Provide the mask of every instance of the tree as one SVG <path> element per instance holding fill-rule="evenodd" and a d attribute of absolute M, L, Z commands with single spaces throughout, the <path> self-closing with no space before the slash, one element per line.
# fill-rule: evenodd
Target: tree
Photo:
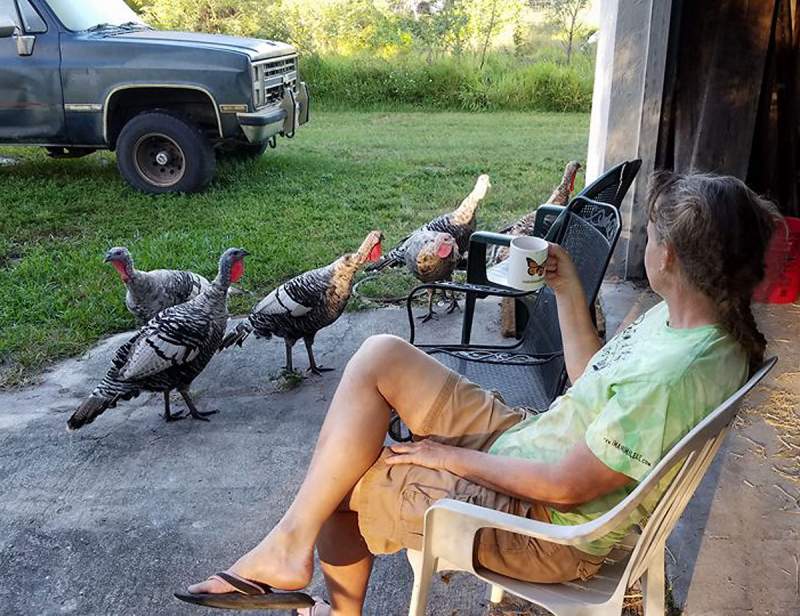
<path fill-rule="evenodd" d="M 480 56 L 480 68 L 482 69 L 485 62 L 487 52 L 492 39 L 498 35 L 507 25 L 517 17 L 521 6 L 517 0 L 472 0 L 471 20 L 472 26 L 477 37 Z"/>
<path fill-rule="evenodd" d="M 144 6 L 143 15 L 149 22 L 162 28 L 179 29 L 201 32 L 222 33 L 251 36 L 258 32 L 260 24 L 260 16 L 264 3 L 257 0 L 149 0 Z"/>
<path fill-rule="evenodd" d="M 390 9 L 399 16 L 398 27 L 402 27 L 411 33 L 415 43 L 425 51 L 428 62 L 432 62 L 433 55 L 445 52 L 451 52 L 457 55 L 462 51 L 467 35 L 470 18 L 464 0 L 440 0 L 436 2 L 396 2 L 389 5 Z"/>
<path fill-rule="evenodd" d="M 588 35 L 589 30 L 580 20 L 580 13 L 589 5 L 589 0 L 529 0 L 529 4 L 532 8 L 544 11 L 548 21 L 556 28 L 564 39 L 566 51 L 566 63 L 570 64 L 575 42 L 577 38 Z"/>

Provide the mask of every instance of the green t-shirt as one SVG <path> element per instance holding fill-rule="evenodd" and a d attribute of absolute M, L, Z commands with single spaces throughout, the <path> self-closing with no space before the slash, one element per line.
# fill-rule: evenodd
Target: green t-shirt
<path fill-rule="evenodd" d="M 664 455 L 703 418 L 741 386 L 747 376 L 748 364 L 745 352 L 727 332 L 715 324 L 682 330 L 670 327 L 667 305 L 662 302 L 643 315 L 603 347 L 589 362 L 582 376 L 560 397 L 554 401 L 547 412 L 532 417 L 503 433 L 490 448 L 490 453 L 551 463 L 559 461 L 583 439 L 592 452 L 607 466 L 640 482 L 657 464 Z M 580 524 L 595 519 L 611 509 L 634 489 L 635 483 L 565 512 L 548 508 L 553 523 L 565 525 Z M 598 540 L 579 546 L 584 551 L 598 555 L 605 555 L 645 513 L 641 511 L 629 524 Z M 646 512 L 651 512 L 658 498 L 650 498 L 645 505 Z M 659 485 L 658 497 L 667 488 L 668 478 Z"/>

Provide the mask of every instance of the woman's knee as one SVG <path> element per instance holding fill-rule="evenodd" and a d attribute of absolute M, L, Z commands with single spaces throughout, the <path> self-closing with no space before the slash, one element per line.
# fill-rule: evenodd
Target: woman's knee
<path fill-rule="evenodd" d="M 379 334 L 368 337 L 351 359 L 348 368 L 352 371 L 356 371 L 359 376 L 373 380 L 377 386 L 396 380 L 401 376 L 401 372 L 413 363 L 413 355 L 419 351 L 407 342 L 396 336 L 388 334 Z"/>
<path fill-rule="evenodd" d="M 389 334 L 380 334 L 371 336 L 364 341 L 352 359 L 356 363 L 361 363 L 368 367 L 373 367 L 382 371 L 391 368 L 392 365 L 397 363 L 396 360 L 406 354 L 413 347 L 399 337 Z"/>

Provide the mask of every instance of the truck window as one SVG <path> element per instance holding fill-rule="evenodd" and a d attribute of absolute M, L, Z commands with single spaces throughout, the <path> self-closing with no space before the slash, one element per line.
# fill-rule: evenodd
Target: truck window
<path fill-rule="evenodd" d="M 16 9 L 14 0 L 0 0 L 0 17 L 4 17 L 9 18 L 19 27 L 21 27 L 21 23 Z"/>
<path fill-rule="evenodd" d="M 116 26 L 128 23 L 143 23 L 136 13 L 126 5 L 123 0 L 83 0 L 79 3 L 72 0 L 49 0 L 50 7 L 64 26 L 70 31 L 83 31 L 95 26 L 106 24 Z"/>
<path fill-rule="evenodd" d="M 34 34 L 47 32 L 47 25 L 34 7 L 30 4 L 29 0 L 18 0 L 18 7 L 24 29 L 26 33 Z"/>

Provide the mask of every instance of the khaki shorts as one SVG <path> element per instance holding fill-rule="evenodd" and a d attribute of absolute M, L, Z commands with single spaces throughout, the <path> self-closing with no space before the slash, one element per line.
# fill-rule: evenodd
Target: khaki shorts
<path fill-rule="evenodd" d="M 385 448 L 380 457 L 360 480 L 352 505 L 358 513 L 359 528 L 371 552 L 375 554 L 392 553 L 404 548 L 421 550 L 424 515 L 429 506 L 441 498 L 450 498 L 541 521 L 550 522 L 546 508 L 540 503 L 524 501 L 492 490 L 445 471 L 410 465 L 389 466 L 382 461 L 390 452 Z M 450 445 L 486 452 L 498 436 L 524 418 L 525 412 L 507 407 L 497 395 L 484 390 L 452 372 L 434 403 L 418 424 L 408 426 L 414 434 Z M 490 570 L 518 579 L 534 582 L 553 583 L 590 578 L 598 571 L 604 559 L 573 548 L 503 531 L 484 529 L 478 535 L 475 552 L 477 563 Z"/>

